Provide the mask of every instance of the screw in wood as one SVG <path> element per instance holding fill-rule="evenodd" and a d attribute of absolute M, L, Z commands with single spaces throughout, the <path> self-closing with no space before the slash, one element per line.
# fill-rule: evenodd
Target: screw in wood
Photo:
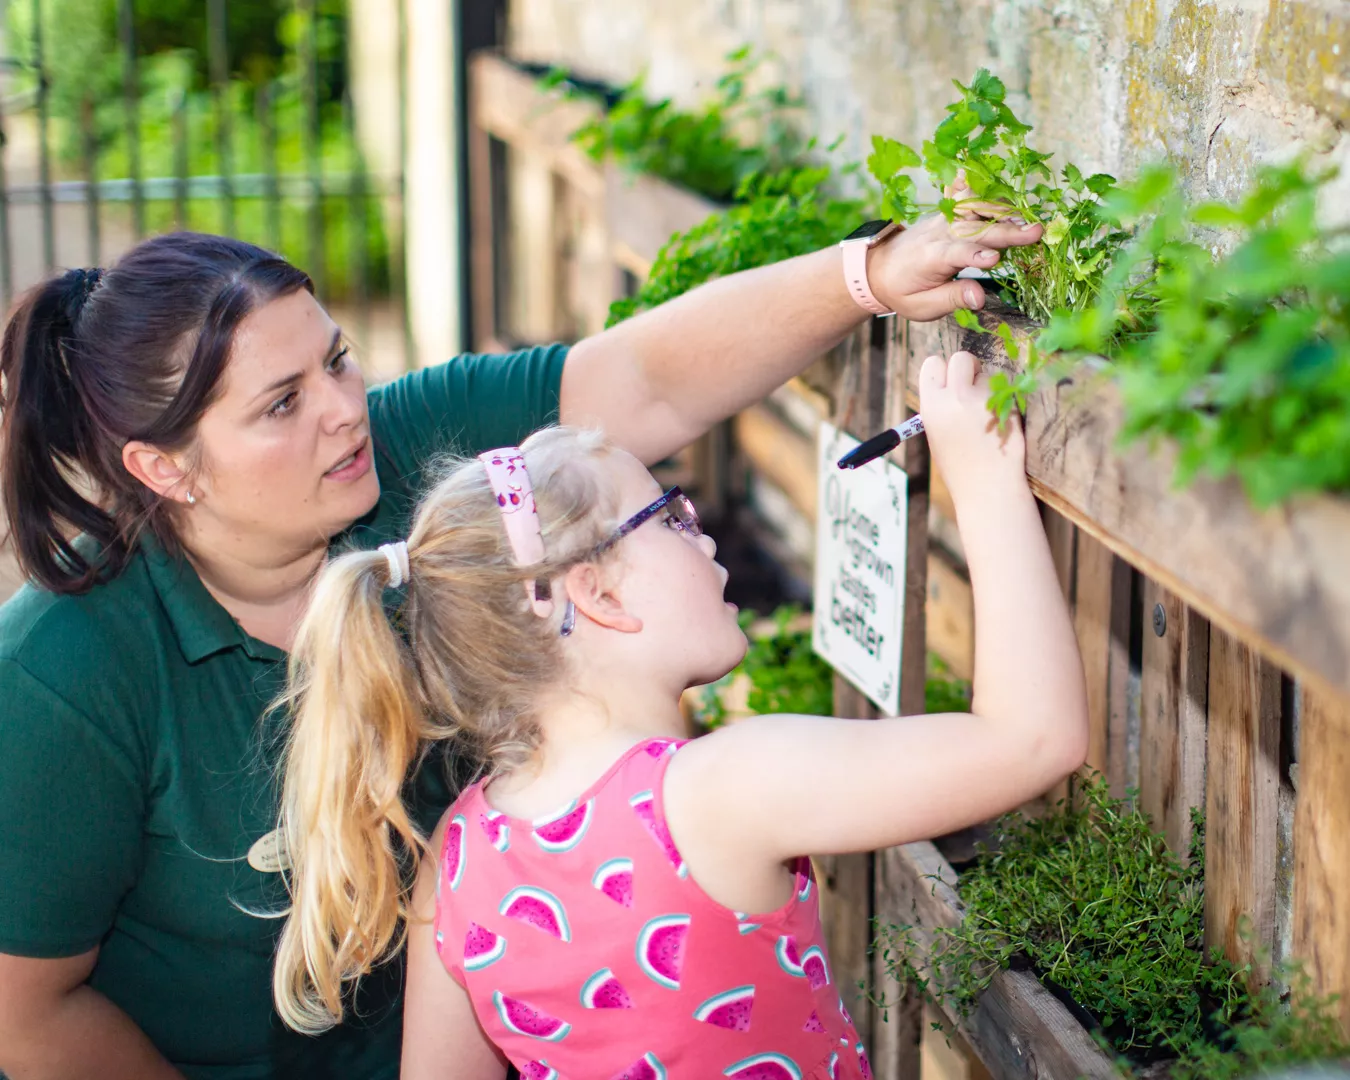
<path fill-rule="evenodd" d="M 1162 603 L 1155 604 L 1152 616 L 1152 624 L 1156 636 L 1160 637 L 1164 636 L 1167 626 L 1167 620 L 1165 610 Z"/>

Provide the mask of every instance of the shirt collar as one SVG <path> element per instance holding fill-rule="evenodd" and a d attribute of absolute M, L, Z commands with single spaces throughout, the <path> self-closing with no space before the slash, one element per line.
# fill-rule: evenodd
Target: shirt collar
<path fill-rule="evenodd" d="M 169 554 L 152 534 L 146 533 L 140 541 L 150 581 L 169 620 L 185 659 L 192 664 L 217 653 L 238 647 L 253 659 L 281 661 L 287 657 L 284 651 L 250 636 L 207 589 L 194 568 L 184 556 Z"/>

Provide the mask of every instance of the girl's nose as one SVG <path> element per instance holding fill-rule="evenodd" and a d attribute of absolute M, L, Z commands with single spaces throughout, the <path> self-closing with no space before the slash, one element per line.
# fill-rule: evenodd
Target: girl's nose
<path fill-rule="evenodd" d="M 716 543 L 711 536 L 703 532 L 697 539 L 698 544 L 705 554 L 711 559 L 715 558 L 717 547 Z"/>

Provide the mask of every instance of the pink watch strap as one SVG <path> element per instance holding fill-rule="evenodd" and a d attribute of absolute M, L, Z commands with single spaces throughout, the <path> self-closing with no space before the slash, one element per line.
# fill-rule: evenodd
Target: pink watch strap
<path fill-rule="evenodd" d="M 853 241 L 842 244 L 843 252 L 843 265 L 845 280 L 850 293 L 856 302 L 867 311 L 877 315 L 889 315 L 895 313 L 879 302 L 871 290 L 867 276 L 867 254 L 871 247 L 866 241 Z"/>

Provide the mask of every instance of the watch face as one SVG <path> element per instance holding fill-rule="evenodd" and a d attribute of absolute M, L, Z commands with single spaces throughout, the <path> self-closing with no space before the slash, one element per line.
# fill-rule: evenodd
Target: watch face
<path fill-rule="evenodd" d="M 872 238 L 888 228 L 892 227 L 892 222 L 883 218 L 865 222 L 844 238 L 844 242 Z"/>

